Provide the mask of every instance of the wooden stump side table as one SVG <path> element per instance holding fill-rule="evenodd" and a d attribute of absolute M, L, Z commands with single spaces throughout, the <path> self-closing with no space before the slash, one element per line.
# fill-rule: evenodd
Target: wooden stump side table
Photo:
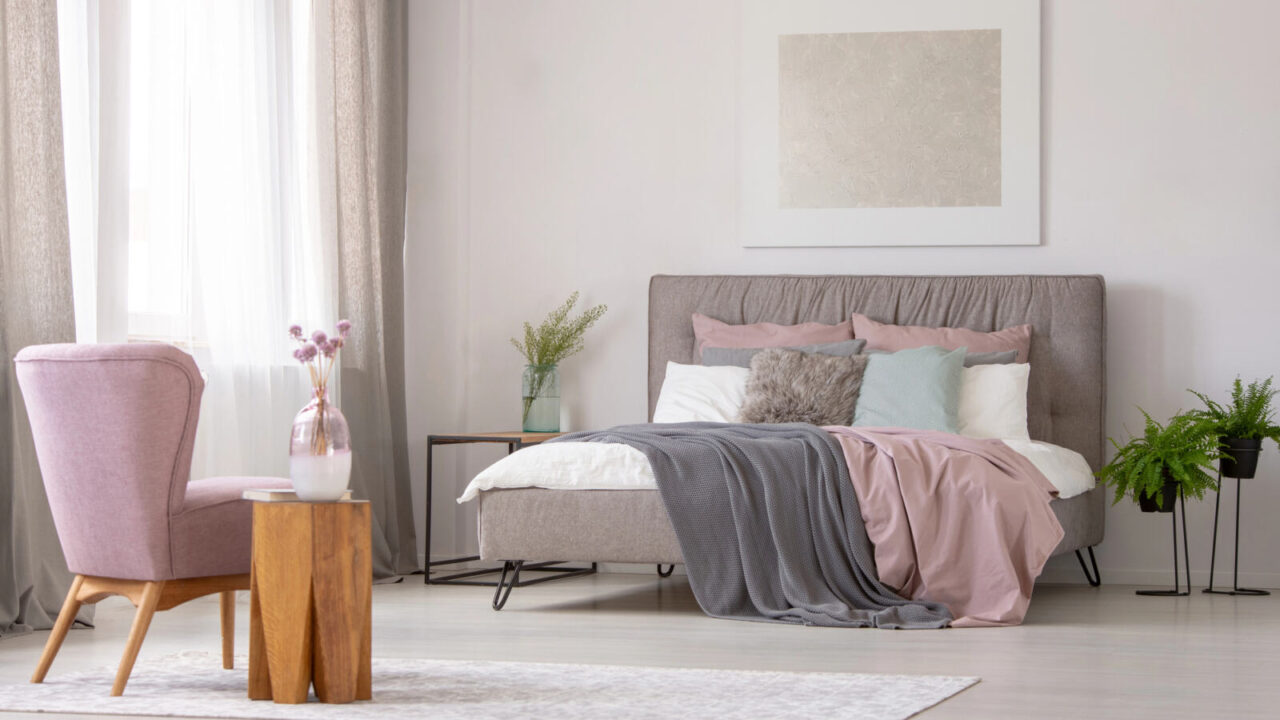
<path fill-rule="evenodd" d="M 366 500 L 319 503 L 295 502 L 254 502 L 253 515 L 250 628 L 249 699 L 303 704 L 313 683 L 320 702 L 339 703 L 371 699 L 371 532 L 370 505 Z"/>

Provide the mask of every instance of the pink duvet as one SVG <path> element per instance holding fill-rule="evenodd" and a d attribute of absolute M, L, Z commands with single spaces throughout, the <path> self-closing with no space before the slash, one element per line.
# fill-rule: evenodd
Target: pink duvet
<path fill-rule="evenodd" d="M 892 428 L 856 428 L 826 427 L 842 446 L 875 555 L 880 580 L 907 598 L 942 602 L 953 612 L 955 628 L 1019 624 L 1023 620 L 1036 578 L 1064 533 L 1049 505 L 1057 490 L 1029 461 L 999 440 L 975 439 L 939 432 Z"/>

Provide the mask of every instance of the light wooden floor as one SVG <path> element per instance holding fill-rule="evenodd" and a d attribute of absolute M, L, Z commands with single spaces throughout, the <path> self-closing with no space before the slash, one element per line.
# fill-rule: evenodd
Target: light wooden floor
<path fill-rule="evenodd" d="M 839 630 L 713 620 L 700 613 L 684 579 L 614 573 L 517 589 L 503 612 L 488 608 L 489 589 L 422 585 L 420 576 L 374 588 L 374 657 L 418 657 L 690 667 L 972 675 L 982 676 L 982 683 L 923 715 L 929 720 L 949 718 L 1280 718 L 1280 597 L 1240 598 L 1201 595 L 1177 599 L 1135 597 L 1131 587 L 1044 586 L 1037 589 L 1026 624 L 1015 628 L 926 631 Z M 97 629 L 72 631 L 50 674 L 115 664 L 128 631 L 132 608 L 115 600 L 101 603 Z M 216 599 L 207 599 L 156 616 L 141 658 L 203 647 L 215 657 L 219 649 Z M 36 661 L 46 633 L 0 642 L 0 682 L 24 682 Z M 238 617 L 238 652 L 246 651 L 247 596 L 241 594 Z M 1 720 L 55 717 L 50 715 L 0 714 Z"/>

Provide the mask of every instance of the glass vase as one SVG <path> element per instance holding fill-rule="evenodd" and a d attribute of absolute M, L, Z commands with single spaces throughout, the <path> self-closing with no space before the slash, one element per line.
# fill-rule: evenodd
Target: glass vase
<path fill-rule="evenodd" d="M 523 432 L 558 432 L 560 416 L 560 385 L 558 367 L 554 365 L 526 365 L 523 374 L 522 382 Z"/>
<path fill-rule="evenodd" d="M 290 447 L 290 477 L 299 499 L 312 502 L 329 502 L 339 500 L 348 488 L 352 463 L 349 429 L 344 416 L 332 403 L 325 392 L 317 391 L 311 401 L 295 416 L 292 428 Z"/>

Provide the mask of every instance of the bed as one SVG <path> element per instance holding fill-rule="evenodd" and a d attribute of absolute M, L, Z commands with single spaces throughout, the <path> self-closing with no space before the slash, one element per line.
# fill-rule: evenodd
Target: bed
<path fill-rule="evenodd" d="M 737 324 L 764 322 L 791 324 L 812 321 L 836 324 L 855 311 L 885 323 L 991 331 L 1026 323 L 1033 325 L 1027 423 L 1031 437 L 1075 450 L 1096 470 L 1103 463 L 1105 400 L 1105 284 L 1102 276 L 658 276 L 652 277 L 649 290 L 648 409 L 651 420 L 668 361 L 693 363 L 694 336 L 690 318 L 696 312 Z M 480 557 L 503 562 L 514 577 L 522 562 L 560 560 L 668 565 L 682 563 L 681 550 L 657 490 L 561 490 L 519 488 L 481 491 L 478 504 Z M 1075 553 L 1091 586 L 1101 584 L 1092 550 L 1104 537 L 1104 490 L 1099 488 L 1050 504 L 1065 533 L 1053 554 Z M 500 609 L 513 579 L 505 572 L 493 606 Z"/>

